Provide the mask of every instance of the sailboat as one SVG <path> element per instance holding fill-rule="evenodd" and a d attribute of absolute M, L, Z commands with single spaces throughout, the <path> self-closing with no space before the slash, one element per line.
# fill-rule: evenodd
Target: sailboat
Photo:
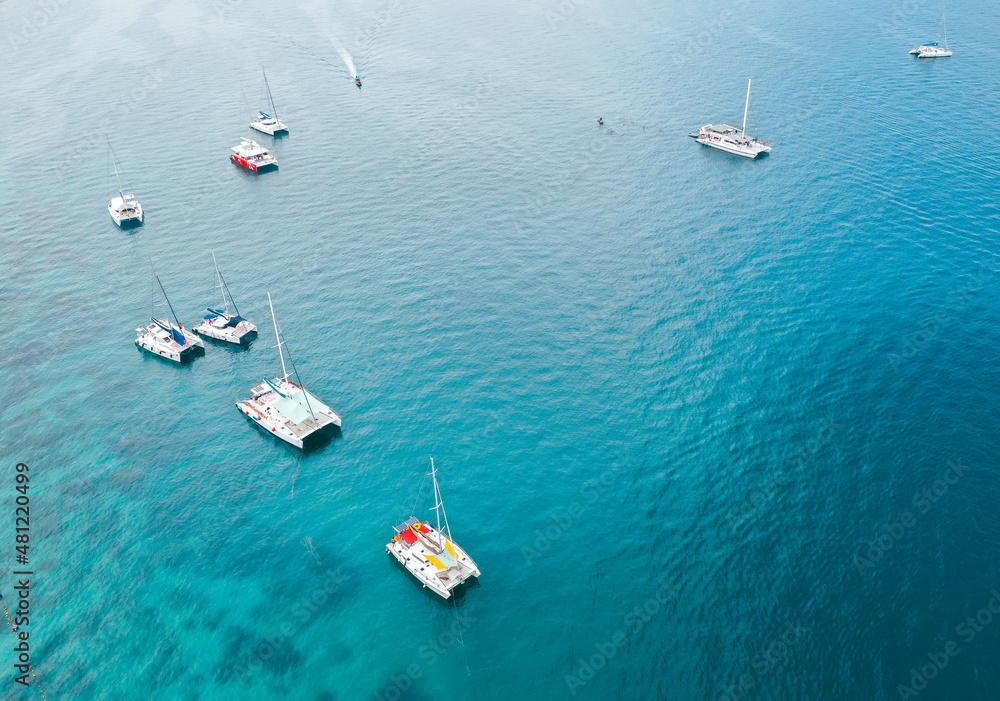
<path fill-rule="evenodd" d="M 257 172 L 278 167 L 277 158 L 252 138 L 254 132 L 250 130 L 251 137 L 241 137 L 241 143 L 231 148 L 231 158 L 233 162 L 253 172 Z M 245 105 L 249 114 L 249 107 L 244 91 L 243 96 Z"/>
<path fill-rule="evenodd" d="M 174 312 L 160 280 L 154 269 L 153 276 L 163 299 L 159 306 L 164 306 L 168 308 L 173 319 L 173 324 L 165 314 L 163 319 L 158 319 L 154 316 L 149 317 L 151 322 L 147 327 L 137 328 L 135 343 L 139 348 L 157 356 L 179 363 L 185 362 L 199 350 L 204 351 L 203 341 L 181 325 Z"/>
<path fill-rule="evenodd" d="M 719 125 L 708 124 L 700 127 L 698 131 L 688 135 L 696 139 L 700 144 L 752 159 L 770 152 L 772 148 L 767 142 L 746 135 L 745 128 L 750 96 L 751 80 L 748 80 L 748 85 L 743 122 L 741 126 L 727 124 Z"/>
<path fill-rule="evenodd" d="M 909 55 L 917 55 L 917 58 L 926 58 L 949 57 L 955 53 L 948 48 L 945 12 L 945 6 L 943 2 L 942 9 L 942 23 L 944 38 L 944 47 L 939 46 L 938 42 L 929 42 L 909 51 Z"/>
<path fill-rule="evenodd" d="M 446 599 L 450 597 L 453 590 L 468 579 L 481 576 L 479 568 L 463 549 L 453 540 L 444 507 L 436 475 L 436 469 L 432 457 L 430 474 L 432 478 L 436 525 L 432 527 L 429 523 L 413 517 L 394 527 L 395 534 L 386 547 L 387 552 L 393 556 L 426 587 Z M 444 529 L 440 526 L 443 517 Z"/>
<path fill-rule="evenodd" d="M 304 388 L 292 362 L 292 368 L 295 373 L 296 382 L 290 381 L 282 348 L 285 343 L 276 321 L 270 294 L 268 298 L 282 370 L 282 376 L 270 380 L 266 378 L 252 389 L 250 398 L 236 402 L 237 408 L 254 423 L 283 440 L 302 450 L 310 439 L 341 425 L 341 418 L 329 407 Z"/>
<path fill-rule="evenodd" d="M 126 194 L 118 162 L 108 138 L 109 153 L 118 187 L 118 196 L 112 196 L 108 209 L 112 218 L 121 229 L 130 224 L 142 224 L 144 216 L 140 201 L 132 194 Z"/>
<path fill-rule="evenodd" d="M 253 129 L 273 136 L 280 133 L 288 134 L 288 127 L 278 119 L 273 99 L 266 76 L 266 72 L 264 72 L 263 79 L 269 105 L 270 113 L 260 110 L 258 111 L 257 118 L 250 125 Z"/>
<path fill-rule="evenodd" d="M 257 336 L 257 328 L 254 324 L 240 316 L 237 306 L 221 274 L 213 251 L 212 256 L 222 301 L 221 308 L 207 308 L 208 314 L 204 316 L 203 321 L 193 328 L 194 332 L 206 337 L 239 345 L 249 341 Z M 230 303 L 232 307 L 232 313 L 230 309 Z"/>

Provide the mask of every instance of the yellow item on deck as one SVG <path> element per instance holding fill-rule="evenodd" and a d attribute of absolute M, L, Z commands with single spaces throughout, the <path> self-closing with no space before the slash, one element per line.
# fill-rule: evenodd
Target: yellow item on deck
<path fill-rule="evenodd" d="M 437 569 L 442 570 L 446 569 L 445 565 L 437 558 L 432 555 L 425 555 L 426 559 L 434 565 Z"/>
<path fill-rule="evenodd" d="M 451 543 L 445 538 L 445 546 L 447 551 L 453 558 L 457 559 L 457 555 L 453 549 Z"/>

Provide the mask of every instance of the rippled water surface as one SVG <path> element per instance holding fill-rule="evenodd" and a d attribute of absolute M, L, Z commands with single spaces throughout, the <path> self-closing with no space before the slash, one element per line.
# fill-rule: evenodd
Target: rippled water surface
<path fill-rule="evenodd" d="M 994 699 L 1000 696 L 1000 629 L 988 607 L 1000 585 L 998 541 L 998 163 L 991 132 L 1000 93 L 997 7 L 981 0 L 949 5 L 950 60 L 916 61 L 907 50 L 936 36 L 940 8 L 933 3 L 605 2 L 408 3 L 401 0 L 277 4 L 254 0 L 73 3 L 7 0 L 0 5 L 0 90 L 9 119 L 0 135 L 0 311 L 4 501 L 13 512 L 13 463 L 28 462 L 32 473 L 33 660 L 50 701 L 65 700 L 646 699 Z M 435 457 L 453 532 L 484 572 L 453 604 L 422 591 L 383 551 L 394 524 L 410 515 L 428 456 Z M 304 457 L 248 425 L 232 403 L 279 368 L 264 293 L 268 290 L 304 383 L 343 415 L 343 434 Z M 214 298 L 213 248 L 242 312 L 261 325 L 261 337 L 242 353 L 216 346 L 184 368 L 141 355 L 131 340 L 150 313 L 150 257 L 182 321 L 192 326 Z M 260 138 L 280 159 L 279 171 L 249 176 L 226 159 L 248 122 L 240 86 L 256 109 L 263 64 L 289 136 Z M 754 78 L 748 128 L 775 146 L 771 156 L 750 162 L 700 147 L 685 135 L 703 123 L 741 120 L 747 78 Z M 110 222 L 107 134 L 148 217 L 143 227 L 123 233 Z M 0 544 L 7 595 L 14 567 L 11 517 Z M 355 88 L 344 54 L 356 65 L 365 86 Z M 30 697 L 5 680 L 3 698 Z"/>

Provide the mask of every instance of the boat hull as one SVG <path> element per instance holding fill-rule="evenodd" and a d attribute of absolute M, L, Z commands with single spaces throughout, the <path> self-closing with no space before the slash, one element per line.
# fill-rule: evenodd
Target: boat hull
<path fill-rule="evenodd" d="M 187 346 L 181 349 L 175 349 L 166 347 L 147 337 L 136 337 L 135 342 L 136 346 L 142 350 L 154 356 L 180 364 L 188 362 L 194 358 L 198 353 L 199 349 L 203 351 L 203 346 Z"/>
<path fill-rule="evenodd" d="M 289 132 L 288 128 L 283 124 L 277 125 L 267 125 L 259 122 L 255 122 L 250 125 L 256 131 L 272 136 L 284 134 L 288 134 Z"/>
<path fill-rule="evenodd" d="M 771 148 L 768 146 L 761 146 L 754 148 L 744 148 L 722 141 L 710 141 L 702 138 L 698 138 L 698 142 L 702 145 L 746 158 L 753 159 L 770 152 Z"/>
<path fill-rule="evenodd" d="M 477 565 L 457 543 L 449 541 L 461 566 L 457 571 L 447 571 L 448 578 L 444 580 L 437 574 L 441 571 L 428 561 L 419 556 L 417 551 L 412 548 L 408 548 L 402 540 L 394 539 L 386 545 L 386 552 L 393 556 L 419 583 L 444 599 L 450 598 L 454 590 L 469 580 L 480 576 L 480 571 Z M 426 533 L 441 542 L 443 535 L 425 523 Z"/>
<path fill-rule="evenodd" d="M 231 158 L 234 163 L 253 172 L 262 172 L 278 168 L 278 163 L 269 163 L 259 165 L 251 161 L 249 161 L 235 154 L 231 154 Z"/>
<path fill-rule="evenodd" d="M 183 335 L 185 342 L 183 346 L 170 340 L 160 327 L 152 323 L 149 327 L 136 329 L 137 336 L 134 342 L 138 348 L 152 355 L 177 363 L 183 363 L 196 356 L 204 353 L 204 345 L 201 339 L 186 329 L 174 327 L 176 331 Z"/>
<path fill-rule="evenodd" d="M 140 206 L 137 212 L 130 214 L 123 214 L 115 210 L 113 206 L 109 205 L 108 208 L 109 213 L 114 222 L 121 228 L 125 228 L 129 226 L 141 225 L 144 220 L 144 214 Z"/>
<path fill-rule="evenodd" d="M 339 418 L 334 420 L 321 414 L 324 420 L 315 428 L 298 432 L 294 431 L 276 417 L 269 415 L 266 411 L 262 411 L 249 400 L 236 401 L 236 407 L 251 423 L 256 425 L 263 431 L 272 435 L 301 450 L 309 448 L 312 444 L 320 442 L 325 437 L 334 433 L 341 424 Z"/>
<path fill-rule="evenodd" d="M 194 332 L 205 338 L 234 345 L 244 345 L 257 338 L 258 334 L 257 330 L 254 326 L 239 333 L 232 333 L 233 329 L 218 329 L 206 323 L 193 327 Z M 225 332 L 230 330 L 230 334 Z"/>

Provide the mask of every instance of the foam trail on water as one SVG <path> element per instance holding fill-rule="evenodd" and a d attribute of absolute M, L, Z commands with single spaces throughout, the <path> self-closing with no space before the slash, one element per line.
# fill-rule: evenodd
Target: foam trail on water
<path fill-rule="evenodd" d="M 352 58 L 348 51 L 334 39 L 331 39 L 331 42 L 340 55 L 348 69 L 352 78 L 358 75 L 357 71 Z"/>

